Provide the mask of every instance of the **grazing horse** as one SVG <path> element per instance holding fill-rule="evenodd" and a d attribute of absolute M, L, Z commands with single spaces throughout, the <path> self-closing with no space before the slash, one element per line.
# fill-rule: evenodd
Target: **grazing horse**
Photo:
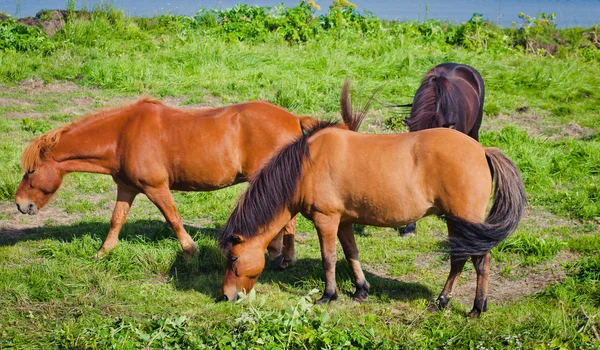
<path fill-rule="evenodd" d="M 218 242 L 228 257 L 223 287 L 224 299 L 235 300 L 239 292 L 251 290 L 264 267 L 264 248 L 291 218 L 299 212 L 312 221 L 317 229 L 325 277 L 325 292 L 318 302 L 328 302 L 337 299 L 335 272 L 336 260 L 336 236 L 340 241 L 345 255 L 353 270 L 357 300 L 365 300 L 370 286 L 362 271 L 352 228 L 353 224 L 396 227 L 432 214 L 443 216 L 447 222 L 451 257 L 451 270 L 446 283 L 437 301 L 441 308 L 447 307 L 452 291 L 468 257 L 472 258 L 477 275 L 477 285 L 474 306 L 468 316 L 475 317 L 487 310 L 487 290 L 490 267 L 490 250 L 515 230 L 521 218 L 526 201 L 522 179 L 516 166 L 497 149 L 483 147 L 479 143 L 459 132 L 442 128 L 392 135 L 370 135 L 334 128 L 335 124 L 322 122 L 310 128 L 293 143 L 285 147 L 258 172 L 229 218 Z M 493 187 L 495 177 L 494 202 L 486 219 L 485 212 Z"/>
<path fill-rule="evenodd" d="M 211 191 L 246 181 L 255 172 L 281 147 L 292 141 L 318 121 L 310 117 L 294 115 L 281 108 L 265 102 L 255 101 L 220 108 L 178 109 L 166 106 L 155 100 L 144 98 L 130 105 L 94 114 L 47 133 L 36 139 L 25 149 L 22 159 L 24 175 L 16 193 L 17 209 L 24 214 L 36 214 L 58 190 L 65 175 L 72 172 L 85 172 L 111 175 L 117 186 L 117 199 L 107 237 L 96 257 L 103 257 L 116 246 L 120 230 L 136 195 L 143 193 L 158 207 L 175 232 L 187 259 L 198 253 L 198 247 L 186 231 L 169 190 L 196 191 Z M 269 255 L 280 268 L 295 260 L 293 241 L 296 218 L 292 219 L 269 248 Z"/>
<path fill-rule="evenodd" d="M 482 121 L 485 90 L 483 79 L 477 70 L 467 65 L 452 63 L 443 63 L 436 66 L 426 74 L 413 100 L 410 116 L 404 121 L 410 132 L 439 127 L 445 127 L 454 129 L 470 136 L 479 142 L 479 130 Z M 401 231 L 402 235 L 416 233 L 416 222 L 409 224 Z"/>

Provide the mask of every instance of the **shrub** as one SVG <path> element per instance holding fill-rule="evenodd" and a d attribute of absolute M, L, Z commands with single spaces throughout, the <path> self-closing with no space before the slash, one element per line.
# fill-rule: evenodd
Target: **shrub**
<path fill-rule="evenodd" d="M 3 20 L 0 17 L 0 51 L 14 51 L 18 52 L 39 51 L 46 53 L 51 52 L 55 47 L 55 45 L 41 29 L 35 26 L 29 26 L 19 23 L 12 18 L 8 17 Z"/>

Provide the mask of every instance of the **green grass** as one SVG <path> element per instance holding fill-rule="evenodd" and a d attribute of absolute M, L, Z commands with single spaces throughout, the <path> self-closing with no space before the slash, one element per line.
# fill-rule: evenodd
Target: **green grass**
<path fill-rule="evenodd" d="M 131 19 L 112 9 L 69 21 L 54 37 L 32 40 L 42 35 L 35 30 L 22 32 L 7 24 L 0 41 L 0 133 L 0 348 L 122 348 L 380 348 L 559 349 L 600 348 L 593 331 L 600 329 L 600 237 L 597 223 L 600 216 L 600 107 L 600 57 L 578 28 L 555 31 L 552 35 L 564 42 L 553 56 L 525 50 L 517 43 L 547 32 L 503 30 L 473 20 L 459 27 L 433 21 L 394 23 L 356 17 L 356 13 L 334 12 L 317 24 L 300 11 L 275 19 L 254 8 L 237 8 L 238 12 L 202 13 L 194 17 L 164 16 L 148 19 Z M 185 225 L 201 249 L 198 264 L 185 264 L 175 235 L 154 206 L 142 195 L 136 199 L 116 249 L 103 260 L 91 259 L 105 238 L 117 190 L 110 177 L 88 174 L 69 174 L 56 198 L 37 217 L 17 216 L 12 200 L 21 175 L 18 159 L 31 138 L 94 110 L 133 100 L 143 93 L 182 105 L 225 104 L 254 99 L 268 100 L 297 113 L 323 118 L 338 117 L 339 90 L 346 76 L 355 82 L 355 102 L 381 87 L 381 92 L 362 130 L 375 133 L 403 131 L 400 114 L 386 104 L 410 102 L 423 74 L 437 63 L 453 61 L 474 65 L 482 74 L 487 88 L 482 144 L 501 148 L 521 168 L 531 207 L 517 232 L 493 250 L 489 310 L 480 320 L 466 320 L 474 295 L 474 268 L 468 263 L 448 312 L 429 313 L 426 306 L 439 294 L 449 270 L 448 256 L 440 252 L 446 225 L 433 216 L 419 221 L 418 235 L 402 239 L 394 229 L 370 227 L 355 230 L 365 274 L 372 286 L 368 302 L 352 302 L 351 269 L 338 250 L 337 280 L 341 299 L 328 305 L 313 306 L 312 301 L 324 287 L 318 240 L 312 223 L 302 217 L 298 222 L 298 263 L 283 273 L 266 269 L 252 294 L 238 303 L 218 303 L 225 262 L 215 240 L 244 184 L 208 193 L 173 193 Z M 241 14 L 242 19 L 223 27 L 218 19 Z M 586 132 L 566 134 L 562 131 L 575 124 Z M 284 20 L 305 19 L 291 27 Z M 242 20 L 249 13 L 258 20 Z"/>

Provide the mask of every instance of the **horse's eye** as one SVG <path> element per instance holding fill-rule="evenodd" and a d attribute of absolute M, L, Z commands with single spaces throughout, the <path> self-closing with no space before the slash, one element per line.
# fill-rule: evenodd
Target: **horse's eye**
<path fill-rule="evenodd" d="M 35 173 L 36 170 L 34 169 L 32 170 L 28 170 L 27 172 L 28 174 L 32 174 Z"/>
<path fill-rule="evenodd" d="M 232 256 L 231 258 L 230 256 L 230 260 L 232 263 L 238 260 L 238 257 L 236 257 Z"/>

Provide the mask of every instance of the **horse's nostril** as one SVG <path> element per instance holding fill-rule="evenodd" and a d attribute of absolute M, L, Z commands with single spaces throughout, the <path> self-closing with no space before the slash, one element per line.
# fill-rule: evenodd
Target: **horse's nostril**
<path fill-rule="evenodd" d="M 21 208 L 19 204 L 17 202 L 16 204 L 17 208 L 20 212 L 21 210 Z"/>
<path fill-rule="evenodd" d="M 221 301 L 229 301 L 229 300 L 228 296 L 224 294 L 221 299 Z"/>

